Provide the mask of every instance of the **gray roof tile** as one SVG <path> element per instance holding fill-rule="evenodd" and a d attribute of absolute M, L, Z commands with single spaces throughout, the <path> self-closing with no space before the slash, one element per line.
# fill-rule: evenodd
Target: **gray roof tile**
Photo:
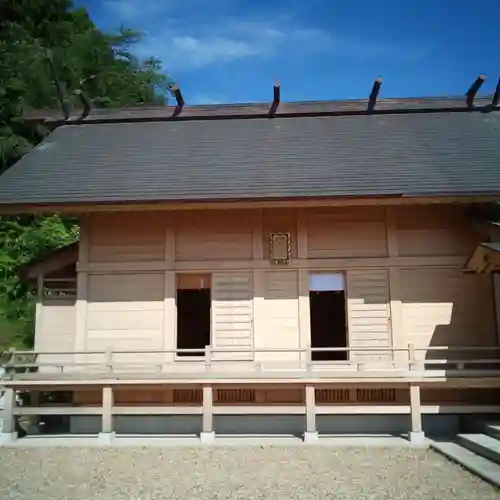
<path fill-rule="evenodd" d="M 209 200 L 388 195 L 500 194 L 500 112 L 446 112 L 370 115 L 239 119 L 83 124 L 61 126 L 0 177 L 0 205 L 138 201 Z"/>

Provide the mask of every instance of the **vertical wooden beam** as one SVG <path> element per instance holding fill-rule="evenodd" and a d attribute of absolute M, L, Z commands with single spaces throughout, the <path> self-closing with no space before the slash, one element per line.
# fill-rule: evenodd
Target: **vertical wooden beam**
<path fill-rule="evenodd" d="M 310 309 L 309 292 L 309 273 L 308 269 L 299 269 L 297 273 L 298 285 L 298 306 L 299 328 L 299 348 L 305 348 L 311 345 Z M 306 361 L 306 354 L 301 352 L 300 361 Z"/>
<path fill-rule="evenodd" d="M 17 433 L 15 429 L 15 422 L 14 409 L 16 405 L 16 394 L 13 388 L 9 387 L 5 389 L 2 397 L 3 401 L 3 427 L 2 432 L 0 435 L 0 444 L 3 444 L 11 442 L 17 439 Z"/>
<path fill-rule="evenodd" d="M 75 351 L 85 351 L 87 347 L 87 309 L 89 276 L 87 271 L 77 271 L 77 294 L 75 306 L 76 310 L 76 323 L 75 346 Z M 85 215 L 80 222 L 80 230 L 79 249 L 78 262 L 81 264 L 88 264 L 90 256 L 90 242 L 91 222 L 90 215 Z M 85 357 L 81 355 L 76 355 L 76 362 L 86 362 Z"/>
<path fill-rule="evenodd" d="M 42 274 L 37 277 L 37 302 L 43 303 L 44 289 L 44 275 Z"/>
<path fill-rule="evenodd" d="M 174 214 L 166 213 L 165 230 L 165 253 L 164 257 L 167 264 L 167 269 L 164 274 L 164 295 L 163 314 L 162 337 L 162 349 L 165 351 L 171 351 L 175 350 L 177 343 L 177 319 L 176 296 L 176 275 L 173 270 L 175 266 L 176 238 L 176 234 L 177 226 Z M 163 363 L 172 363 L 175 359 L 175 354 L 172 352 L 165 352 L 163 358 Z"/>
<path fill-rule="evenodd" d="M 30 416 L 30 424 L 28 430 L 28 434 L 38 434 L 40 429 L 39 428 L 40 417 L 38 415 Z M 41 392 L 38 390 L 34 389 L 29 391 L 29 402 L 30 406 L 36 407 L 40 407 L 40 400 Z"/>
<path fill-rule="evenodd" d="M 167 212 L 165 224 L 165 240 L 164 247 L 165 251 L 164 258 L 168 265 L 171 270 L 175 261 L 176 244 L 175 242 L 176 228 L 175 219 L 173 219 L 174 216 L 175 215 Z"/>
<path fill-rule="evenodd" d="M 202 427 L 202 431 L 200 437 L 202 443 L 206 444 L 213 443 L 215 436 L 213 424 L 213 390 L 212 386 L 203 386 L 203 404 Z"/>
<path fill-rule="evenodd" d="M 407 341 L 403 327 L 402 316 L 401 288 L 400 285 L 400 269 L 395 267 L 390 267 L 389 270 L 390 322 L 392 345 L 393 348 L 402 348 L 406 347 Z M 397 229 L 396 207 L 385 207 L 386 223 L 387 253 L 389 258 L 399 256 L 399 249 Z M 403 366 L 406 360 L 406 356 L 404 352 L 395 352 L 393 358 L 398 366 Z"/>
<path fill-rule="evenodd" d="M 108 443 L 112 441 L 114 437 L 113 422 L 113 416 L 112 412 L 113 408 L 113 388 L 109 386 L 104 386 L 102 389 L 102 410 L 101 431 L 98 437 L 99 441 L 104 443 Z"/>
<path fill-rule="evenodd" d="M 177 343 L 177 319 L 176 296 L 176 275 L 174 271 L 166 271 L 164 274 L 164 293 L 163 332 L 163 340 L 162 347 L 164 351 L 171 351 L 175 350 Z M 172 363 L 175 359 L 175 354 L 172 352 L 165 352 L 163 359 L 165 363 Z"/>
<path fill-rule="evenodd" d="M 264 259 L 264 249 L 263 216 L 263 210 L 259 209 L 255 211 L 255 215 L 253 221 L 253 239 L 252 237 L 253 245 L 253 251 L 252 253 L 254 261 L 259 261 Z"/>
<path fill-rule="evenodd" d="M 311 345 L 310 316 L 309 285 L 309 269 L 298 269 L 298 307 L 299 329 L 299 348 L 305 348 Z M 307 259 L 308 255 L 307 212 L 303 209 L 298 209 L 296 213 L 297 215 L 297 255 L 299 259 Z M 306 361 L 306 354 L 304 353 L 299 356 L 301 361 Z"/>
<path fill-rule="evenodd" d="M 308 259 L 308 244 L 307 221 L 307 212 L 303 209 L 298 209 L 296 213 L 297 213 L 297 255 L 299 259 Z"/>
<path fill-rule="evenodd" d="M 423 431 L 422 422 L 421 404 L 420 393 L 420 386 L 416 384 L 410 384 L 410 404 L 411 426 L 411 430 L 409 433 L 409 439 L 412 444 L 424 444 L 425 440 L 425 435 Z"/>
<path fill-rule="evenodd" d="M 316 424 L 316 414 L 315 391 L 315 387 L 312 385 L 306 385 L 305 390 L 306 412 L 306 430 L 304 436 L 304 442 L 312 442 L 317 440 L 318 436 Z"/>
<path fill-rule="evenodd" d="M 267 323 L 265 319 L 265 300 L 266 278 L 266 272 L 263 270 L 253 270 L 253 332 L 254 340 L 253 344 L 256 349 L 261 348 L 266 345 L 266 338 L 269 333 Z M 257 352 L 254 356 L 255 361 L 258 362 L 263 361 L 266 357 L 266 353 L 261 353 Z"/>
<path fill-rule="evenodd" d="M 264 339 L 267 333 L 265 321 L 262 321 L 265 315 L 265 285 L 266 275 L 264 270 L 254 269 L 253 275 L 253 346 L 256 348 L 262 347 L 265 343 Z M 263 211 L 260 209 L 255 211 L 253 223 L 253 261 L 262 261 L 264 258 L 264 240 L 263 217 Z M 262 361 L 262 353 L 255 353 L 254 357 L 255 361 Z"/>
<path fill-rule="evenodd" d="M 86 326 L 87 322 L 88 280 L 89 282 L 88 272 L 77 272 L 77 294 L 75 306 L 76 308 L 76 326 L 75 349 L 77 351 L 85 351 L 87 347 L 87 330 Z M 84 357 L 81 355 L 77 355 L 77 362 L 85 361 Z"/>
<path fill-rule="evenodd" d="M 399 249 L 397 229 L 397 224 L 396 207 L 391 206 L 387 206 L 385 209 L 386 235 L 387 253 L 388 257 L 395 257 L 399 255 Z"/>
<path fill-rule="evenodd" d="M 43 313 L 44 277 L 42 274 L 37 277 L 37 289 L 35 315 L 35 350 L 39 349 L 38 348 L 37 343 L 37 332 L 41 332 L 43 323 Z"/>

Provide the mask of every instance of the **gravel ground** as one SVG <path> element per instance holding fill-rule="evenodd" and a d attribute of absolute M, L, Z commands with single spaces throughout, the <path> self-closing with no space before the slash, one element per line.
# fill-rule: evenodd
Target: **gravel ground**
<path fill-rule="evenodd" d="M 179 499 L 193 500 L 226 499 L 241 500 L 252 499 L 281 500 L 316 499 L 383 500 L 388 499 L 491 500 L 500 498 L 500 494 L 491 487 L 435 453 L 427 450 L 311 447 L 227 447 L 197 448 L 40 448 L 33 449 L 5 448 L 0 451 L 0 497 L 4 500 L 52 500 L 56 499 L 87 500 L 124 499 L 128 500 Z"/>

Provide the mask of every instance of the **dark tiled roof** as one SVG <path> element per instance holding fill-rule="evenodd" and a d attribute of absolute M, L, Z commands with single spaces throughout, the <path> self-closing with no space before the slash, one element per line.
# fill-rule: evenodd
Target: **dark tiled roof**
<path fill-rule="evenodd" d="M 475 111 L 455 112 L 436 111 L 431 113 L 377 114 L 259 118 L 205 119 L 129 122 L 85 123 L 61 126 L 0 177 L 0 204 L 44 204 L 97 202 L 256 199 L 274 199 L 294 197 L 480 195 L 500 195 L 500 113 Z"/>

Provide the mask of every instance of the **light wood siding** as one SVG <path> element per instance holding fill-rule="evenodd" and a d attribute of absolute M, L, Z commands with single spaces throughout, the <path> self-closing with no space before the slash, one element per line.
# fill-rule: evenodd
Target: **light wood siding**
<path fill-rule="evenodd" d="M 403 206 L 395 208 L 399 255 L 406 256 L 470 255 L 478 241 L 478 237 L 474 231 L 472 223 L 468 220 L 465 208 L 459 205 L 423 205 L 421 206 Z"/>
<path fill-rule="evenodd" d="M 175 257 L 177 261 L 212 260 L 228 260 L 251 259 L 253 248 L 253 220 L 252 215 L 250 211 L 225 212 L 195 211 L 179 214 L 176 223 L 176 246 Z"/>
<path fill-rule="evenodd" d="M 89 225 L 89 261 L 94 262 L 146 261 L 164 260 L 165 252 L 165 230 L 167 214 L 156 212 L 131 212 L 126 214 L 116 213 L 109 213 L 91 214 Z"/>
<path fill-rule="evenodd" d="M 478 345 L 495 345 L 496 339 L 494 320 L 494 311 L 491 278 L 486 275 L 465 274 L 461 269 L 402 269 L 400 275 L 401 285 L 403 325 L 408 341 L 413 342 L 416 348 L 425 348 L 429 346 Z M 446 358 L 448 353 L 433 353 L 432 357 Z M 426 356 L 425 352 L 417 352 L 421 360 Z"/>
<path fill-rule="evenodd" d="M 255 333 L 255 348 L 282 348 L 295 349 L 300 348 L 298 297 L 298 273 L 295 269 L 286 271 L 271 271 L 265 273 L 265 285 L 262 326 L 262 330 Z M 294 360 L 299 359 L 298 353 L 278 353 L 259 353 L 259 360 Z"/>
<path fill-rule="evenodd" d="M 87 318 L 87 331 L 86 344 L 87 350 L 105 350 L 109 348 L 116 350 L 147 350 L 156 351 L 162 349 L 163 336 L 162 332 L 163 316 L 164 284 L 164 273 L 137 273 L 135 274 L 91 275 L 89 282 L 89 294 Z M 132 355 L 115 356 L 116 361 L 137 361 L 142 356 Z M 144 360 L 151 361 L 162 356 L 158 354 L 150 355 L 143 354 Z"/>
<path fill-rule="evenodd" d="M 391 347 L 390 311 L 389 304 L 389 281 L 388 270 L 379 270 L 351 271 L 347 272 L 347 290 L 349 337 L 349 346 L 353 348 L 362 347 Z M 381 351 L 380 353 L 367 353 L 356 352 L 352 353 L 352 358 L 361 361 L 373 361 L 391 358 L 389 353 Z"/>
<path fill-rule="evenodd" d="M 45 299 L 41 311 L 39 318 L 36 324 L 35 345 L 35 351 L 42 352 L 71 352 L 75 350 L 76 323 L 76 311 L 74 299 L 64 299 Z M 73 362 L 73 354 L 67 354 L 61 355 L 53 354 L 48 355 L 40 355 L 38 361 L 42 363 L 69 363 Z M 57 367 L 47 366 L 39 368 L 39 372 L 61 372 Z"/>
<path fill-rule="evenodd" d="M 250 273 L 238 273 L 213 273 L 212 278 L 212 347 L 217 348 L 244 348 L 253 346 L 253 298 L 252 277 Z M 227 353 L 214 353 L 214 359 L 252 359 L 254 355 L 228 352 Z"/>
<path fill-rule="evenodd" d="M 374 207 L 368 210 L 351 209 L 319 210 L 312 210 L 307 213 L 307 224 L 308 258 L 362 257 L 387 256 L 387 249 L 385 219 L 385 211 L 379 207 Z"/>

